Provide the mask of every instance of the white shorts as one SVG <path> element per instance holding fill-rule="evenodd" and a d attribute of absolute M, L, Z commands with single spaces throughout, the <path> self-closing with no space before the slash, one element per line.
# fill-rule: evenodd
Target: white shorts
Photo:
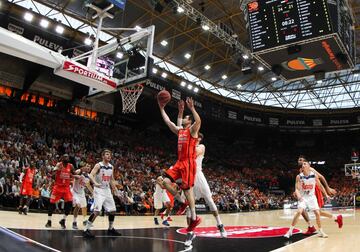
<path fill-rule="evenodd" d="M 193 188 L 195 200 L 199 200 L 201 198 L 212 197 L 212 194 L 210 188 L 206 179 L 202 171 L 197 171 L 195 178 L 194 186 Z"/>
<path fill-rule="evenodd" d="M 106 188 L 104 189 L 95 187 L 94 190 L 94 211 L 100 212 L 102 209 L 102 207 L 104 207 L 106 212 L 115 212 L 116 210 L 115 202 L 112 194 L 110 188 Z"/>
<path fill-rule="evenodd" d="M 314 210 L 318 210 L 320 209 L 318 205 L 317 199 L 315 195 L 311 195 L 313 196 L 303 196 L 303 201 L 298 201 L 298 209 L 300 208 L 305 209 L 307 208 L 312 211 Z"/>
<path fill-rule="evenodd" d="M 170 202 L 170 199 L 165 190 L 163 193 L 154 193 L 154 208 L 157 209 L 162 209 L 163 207 L 163 203 Z"/>
<path fill-rule="evenodd" d="M 85 196 L 85 192 L 84 194 L 80 194 L 73 191 L 72 190 L 73 198 L 73 206 L 80 205 L 81 208 L 85 208 L 87 205 L 87 201 Z"/>

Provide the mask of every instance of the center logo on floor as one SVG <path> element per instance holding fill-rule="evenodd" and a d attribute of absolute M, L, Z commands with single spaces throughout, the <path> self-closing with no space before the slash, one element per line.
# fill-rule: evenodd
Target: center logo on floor
<path fill-rule="evenodd" d="M 288 230 L 288 227 L 280 227 L 258 226 L 226 226 L 225 228 L 227 232 L 227 238 L 262 238 L 281 237 L 285 235 Z M 195 234 L 199 237 L 221 238 L 219 231 L 216 227 L 201 227 L 195 229 Z M 186 235 L 186 228 L 182 228 L 177 230 L 178 233 Z M 298 229 L 294 229 L 293 234 L 297 234 L 302 231 Z"/>

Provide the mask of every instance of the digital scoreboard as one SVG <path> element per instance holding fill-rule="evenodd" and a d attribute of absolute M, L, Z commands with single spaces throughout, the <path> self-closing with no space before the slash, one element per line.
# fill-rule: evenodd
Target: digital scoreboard
<path fill-rule="evenodd" d="M 327 0 L 256 0 L 247 3 L 247 19 L 251 43 L 253 52 L 256 52 L 283 45 L 333 33 L 331 21 L 327 5 Z"/>

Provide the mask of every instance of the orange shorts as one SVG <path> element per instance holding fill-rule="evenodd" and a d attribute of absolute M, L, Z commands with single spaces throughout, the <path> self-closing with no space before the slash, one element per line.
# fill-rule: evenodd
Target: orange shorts
<path fill-rule="evenodd" d="M 52 191 L 50 199 L 50 203 L 55 203 L 62 199 L 66 202 L 72 201 L 72 194 L 69 187 L 66 188 L 62 187 L 54 186 Z"/>
<path fill-rule="evenodd" d="M 194 186 L 194 182 L 196 173 L 196 164 L 195 159 L 189 159 L 191 160 L 181 161 L 177 161 L 175 165 L 171 168 L 166 171 L 166 175 L 174 182 L 179 179 L 181 178 L 182 180 L 181 189 L 186 190 L 187 190 Z"/>
<path fill-rule="evenodd" d="M 20 194 L 20 195 L 27 196 L 32 196 L 33 190 L 32 185 L 30 184 L 24 183 L 21 185 Z"/>
<path fill-rule="evenodd" d="M 315 193 L 319 207 L 320 208 L 322 208 L 324 205 L 324 201 L 323 197 L 322 192 L 318 185 L 316 185 L 315 188 Z"/>

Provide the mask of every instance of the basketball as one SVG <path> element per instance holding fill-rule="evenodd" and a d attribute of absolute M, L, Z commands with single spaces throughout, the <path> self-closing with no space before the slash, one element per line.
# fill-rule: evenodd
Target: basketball
<path fill-rule="evenodd" d="M 157 96 L 157 99 L 160 104 L 165 105 L 171 100 L 171 96 L 169 92 L 167 90 L 163 90 L 159 92 Z"/>

